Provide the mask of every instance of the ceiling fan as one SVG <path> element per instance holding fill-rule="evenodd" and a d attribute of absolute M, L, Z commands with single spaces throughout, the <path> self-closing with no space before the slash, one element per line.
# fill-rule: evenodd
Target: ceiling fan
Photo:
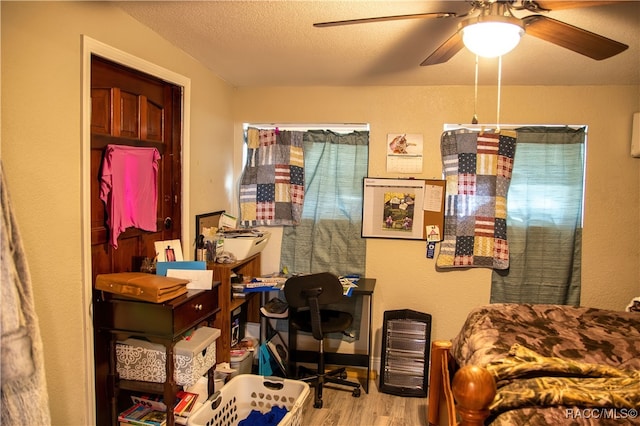
<path fill-rule="evenodd" d="M 397 15 L 314 23 L 314 27 L 324 27 L 407 19 L 456 18 L 464 18 L 458 25 L 456 32 L 427 57 L 420 65 L 426 66 L 444 63 L 450 59 L 466 45 L 470 50 L 474 51 L 470 44 L 475 38 L 469 29 L 479 23 L 496 23 L 510 24 L 518 33 L 512 48 L 517 44 L 521 35 L 527 34 L 568 49 L 596 60 L 603 60 L 623 52 L 629 47 L 622 43 L 538 13 L 554 10 L 595 6 L 618 3 L 623 1 L 588 1 L 480 0 L 467 1 L 471 7 L 466 13 L 442 12 Z M 535 13 L 519 18 L 514 16 L 512 11 L 524 11 Z"/>

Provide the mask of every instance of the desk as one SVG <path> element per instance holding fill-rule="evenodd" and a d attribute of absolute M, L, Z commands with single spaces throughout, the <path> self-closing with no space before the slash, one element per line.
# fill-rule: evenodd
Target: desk
<path fill-rule="evenodd" d="M 369 381 L 371 370 L 372 322 L 373 294 L 375 287 L 376 279 L 370 278 L 362 278 L 357 283 L 358 287 L 354 288 L 351 297 L 345 296 L 345 300 L 349 301 L 364 297 L 368 297 L 369 305 L 367 327 L 367 352 L 364 354 L 351 354 L 343 353 L 325 352 L 325 358 L 326 364 L 342 366 L 367 367 L 367 375 L 365 381 L 362 385 L 367 394 L 369 390 Z M 293 328 L 289 326 L 289 340 L 288 344 L 289 356 L 288 369 L 290 373 L 295 371 L 297 362 L 317 363 L 318 351 L 297 350 L 297 331 Z"/>

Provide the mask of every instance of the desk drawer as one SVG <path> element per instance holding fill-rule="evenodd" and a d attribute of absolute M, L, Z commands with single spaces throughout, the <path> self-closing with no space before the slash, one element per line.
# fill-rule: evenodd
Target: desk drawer
<path fill-rule="evenodd" d="M 212 290 L 189 291 L 187 294 L 161 304 L 127 299 L 110 298 L 104 301 L 96 302 L 95 307 L 96 323 L 99 324 L 98 328 L 117 332 L 129 332 L 133 334 L 153 336 L 171 340 L 212 315 L 219 309 L 217 287 Z"/>
<path fill-rule="evenodd" d="M 176 308 L 174 312 L 174 332 L 177 334 L 187 330 L 197 323 L 202 321 L 208 317 L 218 309 L 217 291 L 203 291 L 203 292 L 190 299 Z"/>

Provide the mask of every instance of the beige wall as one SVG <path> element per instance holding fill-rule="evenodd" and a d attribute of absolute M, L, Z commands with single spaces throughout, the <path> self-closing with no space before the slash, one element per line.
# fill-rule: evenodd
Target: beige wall
<path fill-rule="evenodd" d="M 88 311 L 83 311 L 86 286 L 83 267 L 82 196 L 82 171 L 81 83 L 82 60 L 81 35 L 85 35 L 191 79 L 190 138 L 190 173 L 186 178 L 198 185 L 191 185 L 190 204 L 183 209 L 183 216 L 192 230 L 193 214 L 229 208 L 230 194 L 222 183 L 232 181 L 232 152 L 228 149 L 233 137 L 231 118 L 231 88 L 192 58 L 108 3 L 78 2 L 2 2 L 1 6 L 2 100 L 1 155 L 16 217 L 21 231 L 32 278 L 35 302 L 43 340 L 47 378 L 53 425 L 83 425 L 93 424 L 92 411 L 93 401 L 89 392 L 92 387 L 91 353 L 85 356 L 85 321 L 90 322 Z M 187 238 L 186 247 L 190 247 L 191 239 Z"/>
<path fill-rule="evenodd" d="M 632 113 L 640 109 L 640 87 L 604 86 L 600 87 L 503 87 L 500 122 L 519 124 L 587 124 L 588 130 L 586 193 L 583 242 L 582 305 L 623 310 L 631 298 L 640 294 L 639 268 L 640 232 L 639 178 L 640 160 L 629 157 Z M 240 123 L 370 123 L 369 177 L 398 177 L 386 173 L 386 133 L 417 133 L 424 135 L 425 157 L 423 174 L 415 177 L 432 178 L 442 176 L 439 141 L 444 123 L 467 123 L 473 115 L 473 87 L 328 87 L 301 88 L 240 88 L 234 98 L 234 118 L 238 129 Z M 426 242 L 401 240 L 371 239 L 367 241 L 367 276 L 377 278 L 373 320 L 376 327 L 375 354 L 379 359 L 383 311 L 408 308 L 433 314 L 432 338 L 447 339 L 454 336 L 471 308 L 489 302 L 491 271 L 484 269 L 435 272 L 435 260 L 425 259 Z M 483 87 L 480 91 L 478 114 L 482 122 L 496 123 L 496 87 Z M 242 138 L 236 134 L 236 144 L 240 144 Z"/>
<path fill-rule="evenodd" d="M 232 89 L 197 62 L 109 4 L 82 2 L 1 2 L 2 93 L 1 154 L 17 220 L 21 230 L 32 275 L 35 301 L 42 331 L 53 424 L 60 425 L 90 425 L 91 401 L 85 397 L 91 376 L 85 356 L 83 296 L 86 288 L 83 268 L 81 122 L 81 37 L 82 33 L 191 79 L 190 174 L 190 201 L 183 218 L 191 222 L 194 214 L 233 207 L 234 169 L 238 173 L 241 122 L 366 122 L 371 124 L 370 176 L 386 177 L 384 144 L 387 132 L 423 133 L 426 147 L 424 178 L 441 176 L 438 142 L 443 123 L 468 122 L 473 109 L 472 87 L 383 87 Z M 628 157 L 632 112 L 640 110 L 639 87 L 509 87 L 503 89 L 502 123 L 589 124 L 583 275 L 583 304 L 621 309 L 631 297 L 640 294 L 639 274 L 639 160 Z M 384 310 L 408 308 L 432 313 L 434 320 L 433 338 L 448 338 L 456 333 L 470 307 L 488 302 L 491 273 L 484 269 L 435 273 L 434 261 L 425 259 L 425 242 L 371 239 L 368 243 L 367 274 L 378 279 L 373 320 L 378 336 Z M 482 89 L 479 116 L 484 122 L 495 122 L 495 89 Z"/>

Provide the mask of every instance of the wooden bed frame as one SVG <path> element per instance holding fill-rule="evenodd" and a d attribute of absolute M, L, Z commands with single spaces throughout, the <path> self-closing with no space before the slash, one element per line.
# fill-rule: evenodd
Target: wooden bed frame
<path fill-rule="evenodd" d="M 491 414 L 488 408 L 496 395 L 496 385 L 494 379 L 486 369 L 476 366 L 465 366 L 456 371 L 452 382 L 450 378 L 450 372 L 456 368 L 456 362 L 450 354 L 451 341 L 433 341 L 431 349 L 431 356 L 428 410 L 428 421 L 431 426 L 440 426 L 441 412 L 446 410 L 447 423 L 442 423 L 451 426 L 459 425 L 464 426 L 484 426 L 484 420 Z"/>
<path fill-rule="evenodd" d="M 595 364 L 605 367 L 639 370 L 638 345 L 638 322 L 640 318 L 634 314 L 584 307 L 541 305 L 514 306 L 505 304 L 498 304 L 498 308 L 485 306 L 471 311 L 458 337 L 462 340 L 435 340 L 431 345 L 431 358 L 429 384 L 428 421 L 430 426 L 450 425 L 483 426 L 489 417 L 493 418 L 490 408 L 497 393 L 494 375 L 482 366 L 500 353 L 510 354 L 519 338 L 531 338 L 530 349 L 520 345 L 522 350 L 529 350 L 537 356 L 536 349 L 544 352 L 540 373 L 533 376 L 543 379 L 530 389 L 538 399 L 530 401 L 536 405 L 543 404 L 543 395 L 539 395 L 536 386 L 553 386 L 544 379 L 559 376 L 562 371 L 569 373 L 575 368 L 580 368 Z M 567 389 L 560 385 L 553 396 L 561 402 L 555 409 L 541 410 L 540 415 L 550 422 L 563 418 L 561 411 L 565 400 L 567 405 L 576 405 L 569 394 L 583 391 L 578 382 L 572 386 Z M 514 398 L 508 401 L 507 391 L 504 396 L 504 408 L 509 411 L 513 408 L 526 408 L 530 411 L 516 410 L 502 417 L 502 411 L 497 417 L 524 421 L 534 408 L 531 404 L 514 407 L 517 403 Z M 617 395 L 604 396 L 607 392 L 603 388 L 603 393 L 593 392 L 593 406 L 605 409 L 612 409 L 619 404 Z M 561 340 L 550 345 L 544 339 L 537 340 L 547 327 L 558 327 L 551 336 L 559 336 Z M 601 353 L 594 344 L 604 335 L 615 336 L 616 345 L 607 345 Z M 459 344 L 460 352 L 473 352 L 464 366 L 460 367 L 454 356 Z M 552 365 L 547 368 L 544 364 L 559 358 L 567 358 L 568 364 L 556 371 Z M 621 384 L 617 391 L 640 397 L 640 389 L 634 391 Z M 511 383 L 516 391 L 527 393 L 528 383 Z M 505 374 L 516 365 L 509 362 L 503 365 Z M 495 359 L 491 362 L 499 375 L 501 370 L 494 362 L 501 364 Z M 592 377 L 605 378 L 609 375 L 597 373 Z M 589 407 L 590 403 L 581 404 L 578 400 L 577 405 Z M 525 374 L 529 371 L 525 368 L 518 373 Z M 574 324 L 568 329 L 564 322 Z M 580 348 L 585 348 L 585 354 L 580 353 Z M 522 322 L 516 319 L 522 315 Z M 551 374 L 541 374 L 544 370 Z M 569 355 L 578 350 L 575 356 Z M 583 390 L 589 392 L 589 386 Z"/>

